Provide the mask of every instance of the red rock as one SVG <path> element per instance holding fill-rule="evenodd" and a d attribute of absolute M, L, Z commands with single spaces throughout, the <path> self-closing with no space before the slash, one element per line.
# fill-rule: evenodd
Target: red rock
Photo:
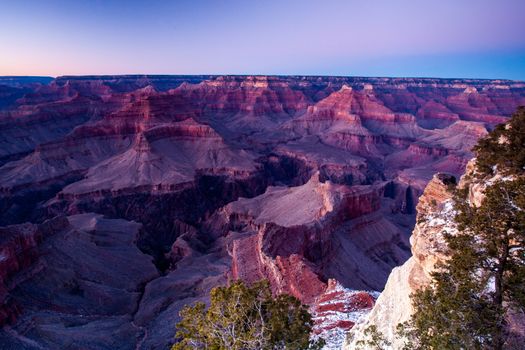
<path fill-rule="evenodd" d="M 352 328 L 360 317 L 365 315 L 371 310 L 375 303 L 375 297 L 366 292 L 352 290 L 345 288 L 336 280 L 330 278 L 326 289 L 316 300 L 311 307 L 314 324 L 314 334 L 324 338 L 327 342 L 330 348 L 336 348 L 341 346 L 346 336 L 346 332 Z"/>
<path fill-rule="evenodd" d="M 67 221 L 63 218 L 57 218 L 47 222 L 40 226 L 28 223 L 19 225 L 8 226 L 0 229 L 0 326 L 5 324 L 15 322 L 17 315 L 21 312 L 21 307 L 11 300 L 9 293 L 17 286 L 17 282 L 12 281 L 14 275 L 26 269 L 39 258 L 38 246 L 44 238 L 67 225 Z"/>

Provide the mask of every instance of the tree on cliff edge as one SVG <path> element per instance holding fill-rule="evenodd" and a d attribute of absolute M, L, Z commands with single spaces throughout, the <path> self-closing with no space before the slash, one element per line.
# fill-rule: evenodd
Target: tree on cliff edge
<path fill-rule="evenodd" d="M 487 184 L 481 206 L 476 206 L 468 199 L 468 188 L 457 189 L 455 197 L 457 214 L 455 218 L 459 233 L 445 236 L 451 258 L 438 266 L 430 286 L 415 293 L 412 298 L 415 313 L 401 331 L 409 340 L 408 349 L 499 349 L 510 348 L 507 320 L 509 312 L 525 310 L 525 118 L 525 109 L 521 107 L 508 124 L 499 126 L 475 147 L 477 159 L 476 182 Z M 493 178 L 494 174 L 506 175 L 502 178 Z"/>
<path fill-rule="evenodd" d="M 495 170 L 504 175 L 520 174 L 523 175 L 525 164 L 525 106 L 521 106 L 508 123 L 498 125 L 488 136 L 480 140 L 474 148 L 476 155 L 476 165 L 478 172 L 478 177 L 482 179 L 494 174 Z"/>
<path fill-rule="evenodd" d="M 310 335 L 312 328 L 312 319 L 305 306 L 295 297 L 284 294 L 273 297 L 267 281 L 257 282 L 250 286 L 245 285 L 242 281 L 237 281 L 226 287 L 215 287 L 210 294 L 210 305 L 207 310 L 204 303 L 197 303 L 192 306 L 187 306 L 179 313 L 182 319 L 177 325 L 178 330 L 176 336 L 178 342 L 171 348 L 175 350 L 198 349 L 223 350 L 247 350 L 266 349 L 270 350 L 285 349 L 295 350 L 310 349 L 320 349 L 324 341 L 310 341 Z"/>

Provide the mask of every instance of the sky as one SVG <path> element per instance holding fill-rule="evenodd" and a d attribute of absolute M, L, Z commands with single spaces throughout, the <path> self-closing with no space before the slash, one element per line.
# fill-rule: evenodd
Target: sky
<path fill-rule="evenodd" d="M 525 80 L 525 0 L 235 0 L 11 0 L 0 0 L 0 75 L 49 75 L 126 74 L 257 74 L 296 75 L 396 76 L 462 78 L 499 78 Z"/>

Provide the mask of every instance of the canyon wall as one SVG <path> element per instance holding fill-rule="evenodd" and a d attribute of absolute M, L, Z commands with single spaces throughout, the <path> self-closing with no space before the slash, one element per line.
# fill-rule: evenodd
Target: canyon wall
<path fill-rule="evenodd" d="M 392 343 L 392 349 L 400 349 L 404 343 L 396 334 L 397 325 L 409 320 L 413 310 L 410 299 L 410 295 L 420 288 L 428 285 L 431 281 L 431 274 L 436 263 L 446 259 L 446 244 L 443 237 L 444 232 L 453 233 L 455 229 L 453 219 L 455 214 L 453 207 L 452 194 L 447 187 L 453 177 L 443 174 L 436 174 L 427 186 L 417 205 L 417 222 L 410 239 L 412 255 L 404 264 L 393 269 L 383 290 L 371 312 L 364 320 L 351 330 L 348 336 L 348 342 L 343 349 L 356 349 L 358 341 L 367 338 L 364 334 L 365 329 L 371 325 L 375 325 L 378 331 L 384 335 L 385 339 Z"/>

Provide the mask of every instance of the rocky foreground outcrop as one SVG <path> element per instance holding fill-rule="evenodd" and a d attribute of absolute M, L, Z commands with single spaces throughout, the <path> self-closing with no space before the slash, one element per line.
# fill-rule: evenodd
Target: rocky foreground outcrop
<path fill-rule="evenodd" d="M 348 333 L 348 342 L 344 349 L 355 349 L 358 341 L 364 339 L 364 331 L 368 326 L 373 325 L 391 342 L 394 349 L 401 348 L 402 340 L 395 334 L 397 325 L 408 320 L 413 311 L 410 299 L 410 295 L 418 289 L 427 285 L 431 282 L 431 274 L 436 263 L 446 258 L 446 244 L 443 238 L 443 232 L 451 233 L 455 229 L 453 219 L 454 215 L 452 195 L 448 186 L 456 181 L 450 175 L 436 174 L 427 186 L 417 205 L 417 222 L 410 239 L 412 255 L 403 265 L 393 269 L 383 290 L 370 314 Z"/>
<path fill-rule="evenodd" d="M 393 269 L 383 290 L 371 312 L 358 323 L 347 335 L 347 341 L 343 349 L 356 349 L 359 341 L 367 338 L 364 333 L 367 327 L 375 325 L 377 329 L 391 344 L 391 349 L 403 349 L 404 339 L 395 333 L 398 325 L 409 320 L 414 311 L 409 295 L 429 285 L 432 280 L 431 274 L 436 268 L 437 264 L 447 259 L 447 246 L 444 238 L 444 234 L 453 234 L 458 231 L 454 220 L 455 214 L 452 189 L 456 186 L 455 176 L 439 173 L 433 177 L 427 186 L 417 205 L 417 222 L 410 239 L 412 255 L 403 265 Z M 480 182 L 471 176 L 475 170 L 475 159 L 467 164 L 467 171 L 458 184 L 461 188 L 467 187 L 469 200 L 475 205 L 480 205 L 484 196 L 483 192 L 489 182 L 502 177 L 498 173 L 491 179 Z M 525 343 L 525 331 L 522 325 L 525 318 L 522 314 L 509 314 L 512 336 L 511 342 L 517 342 L 513 348 L 522 348 Z"/>
<path fill-rule="evenodd" d="M 0 248 L 5 273 L 1 274 L 0 343 L 3 348 L 54 348 L 61 342 L 73 348 L 164 349 L 172 342 L 179 311 L 187 303 L 205 299 L 210 289 L 237 277 L 249 281 L 268 278 L 275 293 L 289 292 L 310 305 L 316 316 L 316 333 L 341 341 L 340 335 L 353 326 L 357 316 L 369 310 L 393 268 L 410 258 L 409 235 L 414 227 L 417 200 L 434 173 L 441 171 L 462 174 L 476 140 L 525 102 L 525 84 L 515 81 L 388 78 L 223 76 L 88 76 L 20 81 L 0 78 L 0 219 Z M 421 269 L 432 261 L 416 254 L 408 263 L 421 259 Z M 426 238 L 412 244 L 426 250 Z M 419 208 L 430 204 L 423 197 Z"/>
<path fill-rule="evenodd" d="M 311 307 L 311 312 L 313 317 L 314 325 L 313 329 L 314 337 L 320 337 L 326 340 L 325 350 L 340 349 L 346 338 L 347 331 L 353 328 L 355 323 L 370 311 L 374 304 L 377 297 L 376 293 L 371 293 L 364 291 L 359 291 L 346 288 L 335 280 L 329 279 L 327 288 L 324 293 L 320 295 Z"/>

